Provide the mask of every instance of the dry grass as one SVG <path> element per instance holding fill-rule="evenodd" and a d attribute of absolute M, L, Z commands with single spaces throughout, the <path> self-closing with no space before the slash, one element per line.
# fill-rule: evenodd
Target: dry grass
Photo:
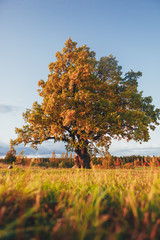
<path fill-rule="evenodd" d="M 15 167 L 10 170 L 0 164 L 0 239 L 38 239 L 88 239 L 137 239 L 141 240 L 146 239 L 160 239 L 160 169 L 148 170 L 149 169 L 131 170 L 119 169 L 109 170 L 95 169 L 91 170 L 69 169 L 46 169 L 27 167 Z"/>

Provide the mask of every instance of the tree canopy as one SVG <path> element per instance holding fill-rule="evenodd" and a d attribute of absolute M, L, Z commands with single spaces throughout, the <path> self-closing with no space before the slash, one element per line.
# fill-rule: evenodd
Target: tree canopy
<path fill-rule="evenodd" d="M 17 138 L 12 141 L 13 146 L 24 142 L 24 145 L 30 143 L 32 147 L 37 148 L 37 145 L 47 140 L 52 139 L 55 141 L 65 141 L 67 150 L 76 152 L 81 166 L 88 168 L 90 167 L 90 157 L 89 153 L 93 151 L 97 152 L 101 149 L 108 149 L 112 139 L 122 139 L 140 141 L 149 141 L 149 129 L 154 130 L 159 121 L 160 110 L 155 108 L 150 97 L 143 97 L 143 92 L 138 91 L 138 79 L 143 73 L 131 71 L 124 74 L 121 67 L 115 57 L 111 55 L 107 57 L 103 57 L 98 61 L 95 57 L 95 53 L 86 46 L 77 47 L 77 43 L 73 41 L 69 38 L 66 42 L 62 52 L 56 52 L 56 61 L 49 64 L 49 69 L 50 73 L 46 81 L 40 80 L 38 84 L 39 88 L 39 94 L 42 98 L 42 103 L 34 102 L 31 110 L 27 109 L 23 116 L 26 124 L 21 128 L 16 128 Z"/>

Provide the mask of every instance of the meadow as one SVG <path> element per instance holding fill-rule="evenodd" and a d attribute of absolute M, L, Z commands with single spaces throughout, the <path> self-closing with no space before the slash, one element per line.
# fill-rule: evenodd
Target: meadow
<path fill-rule="evenodd" d="M 1 163 L 0 168 L 0 238 L 5 240 L 10 239 L 26 240 L 55 239 L 97 240 L 106 239 L 114 240 L 119 239 L 136 239 L 140 240 L 147 239 L 160 239 L 160 168 L 120 169 L 93 169 L 89 170 L 81 169 L 57 169 L 32 166 L 25 167 L 21 166 L 13 166 L 13 169 L 7 169 L 5 165 Z"/>

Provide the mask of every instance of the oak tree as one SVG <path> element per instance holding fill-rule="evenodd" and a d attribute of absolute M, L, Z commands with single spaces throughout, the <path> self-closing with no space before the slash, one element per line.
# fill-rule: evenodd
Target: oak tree
<path fill-rule="evenodd" d="M 142 92 L 138 91 L 138 79 L 143 73 L 130 71 L 125 74 L 122 73 L 122 69 L 115 57 L 111 55 L 107 57 L 102 57 L 98 62 L 95 57 L 95 53 L 86 46 L 77 47 L 77 43 L 73 41 L 69 38 L 66 42 L 62 52 L 56 52 L 56 61 L 49 64 L 49 69 L 50 73 L 46 81 L 40 80 L 38 84 L 40 88 L 38 91 L 42 99 L 42 103 L 34 102 L 31 110 L 27 109 L 23 116 L 26 123 L 22 128 L 16 128 L 17 138 L 12 141 L 12 145 L 16 145 L 22 143 L 26 144 L 30 143 L 32 147 L 37 148 L 37 145 L 47 140 L 52 139 L 55 141 L 64 141 L 66 144 L 67 151 L 76 151 L 79 166 L 86 168 L 90 168 L 90 153 L 94 151 L 98 152 L 101 149 L 108 149 L 112 139 L 127 139 L 128 141 L 132 139 L 140 142 L 149 140 L 149 129 L 154 130 L 159 121 L 160 110 L 155 108 L 152 104 L 152 97 L 142 97 Z"/>

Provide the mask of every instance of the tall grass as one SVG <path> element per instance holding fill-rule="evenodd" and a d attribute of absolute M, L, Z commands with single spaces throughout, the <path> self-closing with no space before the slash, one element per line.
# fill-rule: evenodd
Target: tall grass
<path fill-rule="evenodd" d="M 0 171 L 0 239 L 17 239 L 21 240 L 26 239 L 81 239 L 79 240 L 88 239 L 160 239 L 160 170 L 156 169 L 152 170 L 145 169 L 141 170 L 110 169 L 106 170 L 98 169 L 89 170 L 73 169 L 42 169 L 33 167 L 23 168 L 14 167 L 12 170 L 1 168 Z"/>

